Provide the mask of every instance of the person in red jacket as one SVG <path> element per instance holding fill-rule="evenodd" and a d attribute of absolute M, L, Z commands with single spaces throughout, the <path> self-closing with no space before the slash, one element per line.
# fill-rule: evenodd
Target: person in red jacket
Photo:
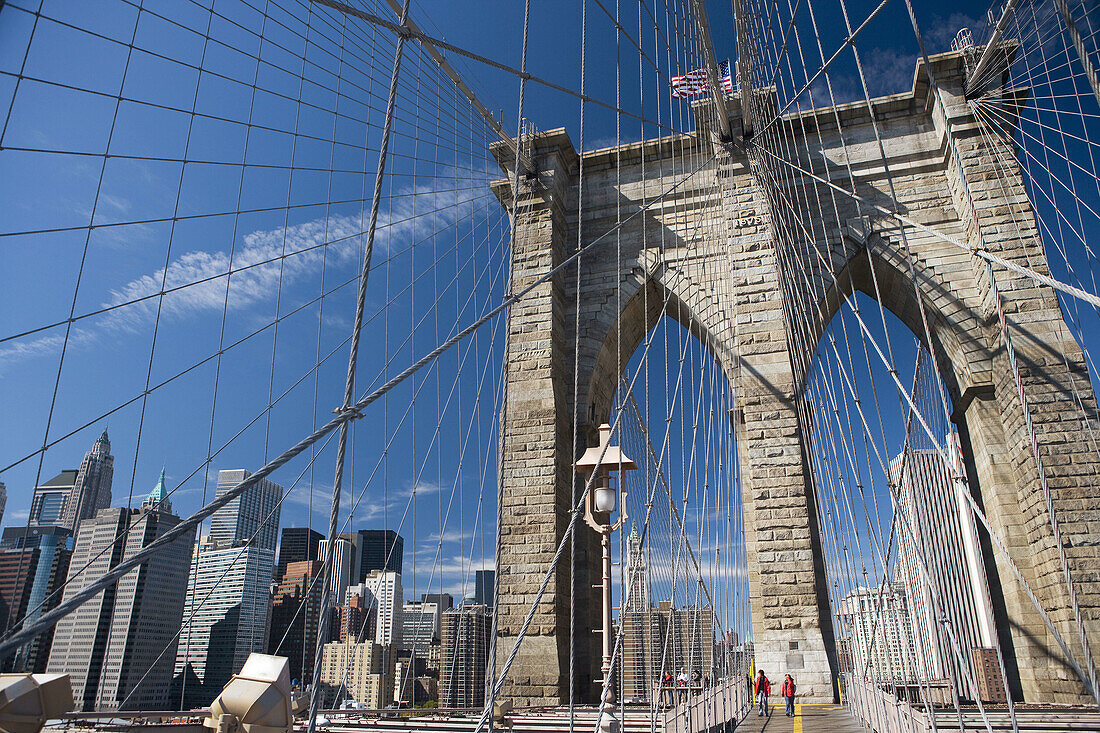
<path fill-rule="evenodd" d="M 771 687 L 770 681 L 766 676 L 762 668 L 758 673 L 754 690 L 758 701 L 758 716 L 765 716 L 768 712 L 768 696 L 770 695 Z"/>
<path fill-rule="evenodd" d="M 795 682 L 791 676 L 787 674 L 783 682 L 781 689 L 781 695 L 785 698 L 786 706 L 786 716 L 791 717 L 795 715 L 794 701 L 795 693 Z"/>

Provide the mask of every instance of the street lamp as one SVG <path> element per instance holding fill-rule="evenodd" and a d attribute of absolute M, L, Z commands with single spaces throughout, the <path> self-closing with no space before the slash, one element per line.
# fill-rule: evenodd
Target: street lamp
<path fill-rule="evenodd" d="M 637 469 L 636 464 L 624 454 L 618 446 L 611 445 L 611 426 L 603 423 L 599 429 L 599 442 L 597 446 L 588 448 L 576 463 L 576 471 L 586 478 L 595 471 L 596 475 L 590 494 L 585 504 L 585 519 L 588 525 L 601 535 L 602 559 L 602 673 L 601 687 L 606 685 L 605 710 L 614 700 L 614 693 L 608 681 L 611 675 L 611 649 L 612 627 L 610 537 L 612 532 L 620 528 L 627 518 L 626 509 L 627 493 L 612 486 L 611 471 L 621 471 Z M 610 730 L 618 727 L 612 713 L 608 712 L 608 721 L 601 721 L 601 727 Z M 611 520 L 619 502 L 623 508 L 617 521 Z"/>

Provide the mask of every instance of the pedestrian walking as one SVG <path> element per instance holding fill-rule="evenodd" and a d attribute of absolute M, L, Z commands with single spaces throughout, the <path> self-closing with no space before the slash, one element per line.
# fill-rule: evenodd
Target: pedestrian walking
<path fill-rule="evenodd" d="M 786 706 L 786 716 L 790 717 L 794 717 L 795 713 L 794 700 L 796 692 L 795 683 L 790 674 L 786 674 L 781 689 L 781 695 L 785 698 Z"/>
<path fill-rule="evenodd" d="M 770 681 L 766 676 L 764 670 L 760 669 L 758 673 L 755 686 L 755 692 L 758 703 L 758 716 L 765 716 L 768 711 L 768 699 L 771 689 L 771 685 Z"/>

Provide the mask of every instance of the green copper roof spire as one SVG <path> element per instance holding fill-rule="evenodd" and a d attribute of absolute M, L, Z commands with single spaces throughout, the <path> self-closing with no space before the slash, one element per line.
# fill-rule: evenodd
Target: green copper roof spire
<path fill-rule="evenodd" d="M 165 469 L 163 466 L 157 483 L 144 502 L 143 507 L 147 507 L 158 511 L 171 512 L 172 508 L 168 496 L 165 484 Z"/>

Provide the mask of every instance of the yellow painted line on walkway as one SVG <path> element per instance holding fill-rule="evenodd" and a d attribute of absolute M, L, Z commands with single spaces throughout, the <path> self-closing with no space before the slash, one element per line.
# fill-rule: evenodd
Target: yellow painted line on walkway
<path fill-rule="evenodd" d="M 803 705 L 795 703 L 795 713 L 793 727 L 793 733 L 802 733 L 803 729 L 802 723 L 801 712 Z"/>

